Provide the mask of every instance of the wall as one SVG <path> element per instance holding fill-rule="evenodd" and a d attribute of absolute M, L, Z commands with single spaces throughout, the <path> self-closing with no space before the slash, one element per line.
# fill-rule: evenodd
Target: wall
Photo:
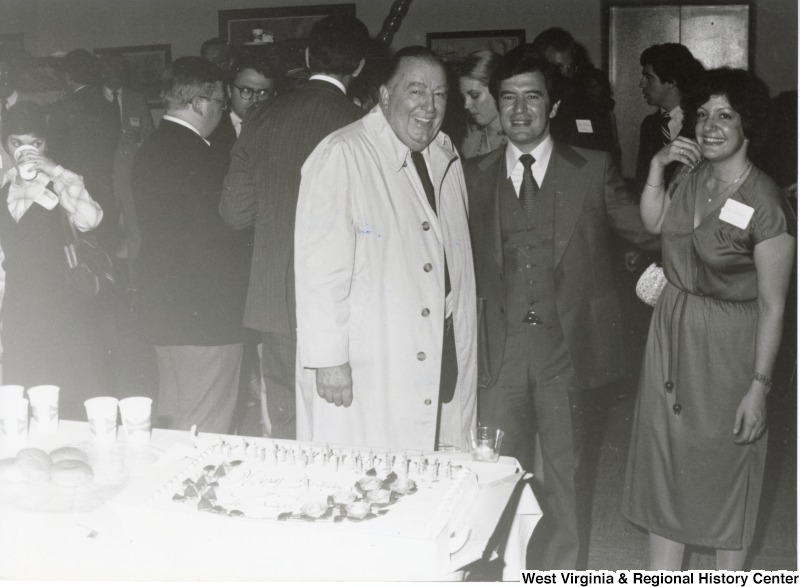
<path fill-rule="evenodd" d="M 174 57 L 197 53 L 203 40 L 217 35 L 217 10 L 222 9 L 334 3 L 338 0 L 0 0 L 0 32 L 25 32 L 27 48 L 36 55 L 45 55 L 81 47 L 88 48 L 165 43 L 171 43 Z M 395 38 L 394 47 L 425 43 L 425 32 L 525 28 L 529 42 L 542 30 L 551 26 L 561 26 L 572 32 L 587 48 L 594 62 L 601 66 L 601 0 L 414 0 L 400 30 Z M 756 0 L 756 72 L 767 82 L 774 93 L 797 87 L 797 0 Z M 355 0 L 357 14 L 374 34 L 379 31 L 393 0 Z"/>

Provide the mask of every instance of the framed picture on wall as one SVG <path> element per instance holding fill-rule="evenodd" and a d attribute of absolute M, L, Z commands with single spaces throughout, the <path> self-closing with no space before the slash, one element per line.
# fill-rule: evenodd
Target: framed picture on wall
<path fill-rule="evenodd" d="M 293 6 L 224 10 L 218 11 L 219 36 L 225 39 L 232 45 L 243 45 L 277 43 L 282 41 L 308 38 L 311 28 L 316 21 L 333 14 L 344 14 L 355 16 L 355 3 L 339 4 L 304 6 Z"/>
<path fill-rule="evenodd" d="M 110 54 L 119 54 L 127 61 L 129 68 L 129 76 L 128 83 L 131 88 L 145 95 L 151 107 L 160 107 L 161 76 L 164 70 L 171 62 L 171 44 L 159 44 L 155 45 L 149 45 L 103 48 L 94 49 L 94 54 L 99 57 Z"/>
<path fill-rule="evenodd" d="M 520 29 L 506 30 L 471 31 L 427 33 L 427 47 L 446 61 L 459 61 L 474 51 L 488 49 L 502 55 L 521 44 L 525 44 L 525 29 Z"/>

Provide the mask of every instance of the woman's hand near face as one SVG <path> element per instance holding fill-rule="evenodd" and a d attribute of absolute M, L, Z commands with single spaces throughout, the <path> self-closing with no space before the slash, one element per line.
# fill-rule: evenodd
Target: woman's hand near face
<path fill-rule="evenodd" d="M 695 141 L 686 137 L 678 136 L 655 154 L 652 163 L 664 168 L 673 161 L 677 161 L 686 165 L 693 166 L 697 165 L 700 161 L 702 157 L 700 150 L 699 144 Z"/>
<path fill-rule="evenodd" d="M 43 154 L 31 151 L 25 153 L 20 160 L 18 164 L 33 163 L 33 168 L 37 170 L 45 173 L 52 178 L 53 177 L 57 166 L 55 162 Z"/>

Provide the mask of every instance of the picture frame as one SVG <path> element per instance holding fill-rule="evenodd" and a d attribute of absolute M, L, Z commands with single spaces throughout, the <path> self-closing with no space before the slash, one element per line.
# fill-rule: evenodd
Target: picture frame
<path fill-rule="evenodd" d="M 224 39 L 231 45 L 254 51 L 264 48 L 277 47 L 286 68 L 289 71 L 305 68 L 304 53 L 311 28 L 315 22 L 330 15 L 339 14 L 355 16 L 355 3 L 338 4 L 221 10 L 218 13 L 219 37 Z M 259 36 L 253 31 L 262 31 Z"/>
<path fill-rule="evenodd" d="M 461 60 L 474 51 L 488 49 L 502 55 L 514 48 L 525 43 L 525 29 L 510 29 L 506 30 L 466 31 L 427 33 L 426 38 L 428 48 L 447 62 L 453 62 Z"/>
<path fill-rule="evenodd" d="M 151 108 L 158 108 L 161 104 L 160 94 L 161 90 L 161 77 L 163 72 L 171 62 L 171 44 L 156 44 L 148 45 L 100 48 L 94 49 L 94 54 L 99 58 L 109 54 L 117 54 L 122 56 L 127 62 L 129 66 L 129 78 L 128 83 L 131 89 L 144 94 Z"/>

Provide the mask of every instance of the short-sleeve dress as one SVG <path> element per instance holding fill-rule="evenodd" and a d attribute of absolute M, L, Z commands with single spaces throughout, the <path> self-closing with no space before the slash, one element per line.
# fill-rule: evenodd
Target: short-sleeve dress
<path fill-rule="evenodd" d="M 765 174 L 754 167 L 736 192 L 729 197 L 753 212 L 744 229 L 719 218 L 723 200 L 693 229 L 695 194 L 704 194 L 702 166 L 696 173 L 678 173 L 671 203 L 662 226 L 662 244 L 665 273 L 669 281 L 655 306 L 645 350 L 627 468 L 622 512 L 629 520 L 655 534 L 680 543 L 734 550 L 748 547 L 752 540 L 761 491 L 768 435 L 751 444 L 735 445 L 733 431 L 736 409 L 750 385 L 754 365 L 757 317 L 757 280 L 753 253 L 755 244 L 788 231 L 778 186 Z"/>

